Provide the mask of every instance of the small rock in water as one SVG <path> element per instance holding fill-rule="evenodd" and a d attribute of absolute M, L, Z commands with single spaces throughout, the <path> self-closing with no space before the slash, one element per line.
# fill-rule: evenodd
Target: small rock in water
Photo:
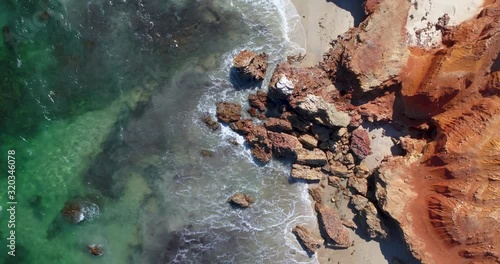
<path fill-rule="evenodd" d="M 62 210 L 61 211 L 62 216 L 68 221 L 75 224 L 80 222 L 84 220 L 85 218 L 84 213 L 84 209 L 80 202 L 66 202 Z"/>
<path fill-rule="evenodd" d="M 200 155 L 201 153 L 201 156 L 205 157 L 209 157 L 209 158 L 214 156 L 215 152 L 213 151 L 208 150 L 204 149 L 205 150 L 201 150 Z"/>
<path fill-rule="evenodd" d="M 203 116 L 201 120 L 208 126 L 206 127 L 208 127 L 214 131 L 219 129 L 220 128 L 220 124 L 215 120 L 213 119 L 211 115 L 207 114 Z"/>
<path fill-rule="evenodd" d="M 236 205 L 242 208 L 246 208 L 251 206 L 255 201 L 254 197 L 253 197 L 250 195 L 245 194 L 241 193 L 237 193 L 228 199 L 228 200 L 231 204 Z"/>
<path fill-rule="evenodd" d="M 95 256 L 102 256 L 103 254 L 103 247 L 100 245 L 96 244 L 92 244 L 87 246 L 87 251 L 88 249 L 89 253 Z"/>

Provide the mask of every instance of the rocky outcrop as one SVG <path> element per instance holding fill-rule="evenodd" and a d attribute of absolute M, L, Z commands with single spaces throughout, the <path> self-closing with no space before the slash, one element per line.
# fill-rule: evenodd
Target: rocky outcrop
<path fill-rule="evenodd" d="M 241 193 L 237 192 L 239 193 L 236 193 L 228 199 L 228 202 L 236 206 L 238 206 L 242 208 L 247 208 L 251 206 L 255 201 L 255 200 L 253 196 Z"/>
<path fill-rule="evenodd" d="M 290 121 L 284 119 L 276 118 L 269 118 L 264 124 L 264 125 L 268 131 L 279 132 L 291 133 L 293 129 L 291 124 Z"/>
<path fill-rule="evenodd" d="M 351 142 L 350 147 L 351 151 L 360 159 L 364 159 L 364 158 L 372 153 L 370 145 L 370 138 L 367 131 L 362 128 L 358 128 L 352 132 Z"/>
<path fill-rule="evenodd" d="M 406 40 L 406 24 L 408 12 L 411 4 L 409 1 L 398 2 L 397 4 L 392 1 L 382 0 L 377 4 L 371 4 L 378 1 L 369 1 L 369 13 L 372 9 L 372 6 L 376 6 L 377 11 L 372 14 L 356 28 L 351 29 L 346 33 L 338 38 L 335 44 L 325 56 L 322 66 L 329 74 L 333 78 L 351 88 L 356 92 L 366 92 L 383 88 L 397 83 L 399 75 L 406 65 L 410 53 L 407 47 Z M 390 16 L 390 20 L 386 19 Z"/>
<path fill-rule="evenodd" d="M 234 57 L 233 61 L 233 65 L 239 73 L 248 78 L 259 80 L 263 80 L 268 66 L 267 61 L 267 54 L 263 53 L 258 55 L 252 51 L 244 50 L 237 54 L 239 55 Z"/>
<path fill-rule="evenodd" d="M 301 245 L 309 254 L 314 254 L 322 245 L 324 241 L 322 239 L 318 238 L 309 231 L 306 227 L 299 225 L 292 229 L 292 233 L 294 234 Z"/>
<path fill-rule="evenodd" d="M 229 125 L 231 129 L 239 134 L 243 135 L 247 135 L 253 130 L 254 126 L 252 119 L 241 119 L 239 120 L 234 122 Z"/>
<path fill-rule="evenodd" d="M 370 237 L 371 238 L 386 238 L 388 235 L 388 229 L 382 221 L 382 217 L 377 210 L 376 206 L 365 197 L 359 195 L 355 195 L 351 197 L 351 203 L 357 211 L 363 226 Z"/>
<path fill-rule="evenodd" d="M 349 235 L 348 230 L 344 227 L 340 218 L 334 209 L 328 206 L 321 204 L 316 203 L 315 208 L 318 215 L 318 219 L 320 227 L 324 232 L 326 236 L 326 241 L 336 247 L 341 248 L 346 248 L 351 246 L 352 242 Z"/>
<path fill-rule="evenodd" d="M 225 123 L 229 123 L 238 121 L 241 117 L 241 112 L 242 108 L 241 105 L 234 103 L 224 102 L 220 102 L 218 103 L 217 104 L 217 116 L 219 120 Z"/>
<path fill-rule="evenodd" d="M 500 201 L 500 187 L 498 183 L 500 179 L 500 139 L 497 131 L 500 126 L 500 99 L 493 80 L 499 71 L 500 35 L 500 2 L 496 1 L 488 5 L 476 18 L 453 27 L 447 26 L 443 33 L 443 48 L 426 50 L 413 48 L 406 68 L 400 76 L 402 87 L 400 100 L 404 115 L 422 123 L 419 127 L 434 129 L 434 134 L 425 142 L 406 139 L 401 139 L 401 145 L 407 152 L 405 157 L 390 158 L 376 173 L 376 196 L 380 207 L 398 223 L 414 255 L 424 263 L 500 263 Z"/>

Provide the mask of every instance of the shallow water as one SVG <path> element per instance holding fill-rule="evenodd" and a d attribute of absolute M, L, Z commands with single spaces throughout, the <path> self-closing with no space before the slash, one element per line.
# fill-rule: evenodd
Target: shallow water
<path fill-rule="evenodd" d="M 2 263 L 305 263 L 317 261 L 306 257 L 289 230 L 295 222 L 314 224 L 304 184 L 290 184 L 286 164 L 274 162 L 263 167 L 256 164 L 245 147 L 229 144 L 228 139 L 235 136 L 241 144 L 243 139 L 224 127 L 218 132 L 211 132 L 199 121 L 204 112 L 215 114 L 215 102 L 222 100 L 244 102 L 247 94 L 254 91 L 235 89 L 230 79 L 230 63 L 233 56 L 243 48 L 269 53 L 272 66 L 300 45 L 291 42 L 295 26 L 293 10 L 283 0 L 129 1 L 57 1 L 53 0 L 27 1 L 0 0 L 0 24 L 8 27 L 0 47 L 1 82 L 1 153 L 13 148 L 16 152 L 16 257 L 0 256 Z M 82 223 L 70 224 L 59 213 L 66 201 L 83 201 L 92 208 Z M 232 208 L 225 201 L 237 190 L 255 195 L 257 201 L 253 208 L 242 210 Z M 85 249 L 87 244 L 103 244 L 104 256 L 94 258 Z M 1 210 L 0 236 L 7 237 L 6 211 Z M 215 151 L 214 157 L 202 157 L 199 152 L 204 149 Z M 0 202 L 4 208 L 8 198 L 2 196 Z M 7 181 L 3 180 L 0 187 L 6 191 Z M 2 161 L 6 164 L 6 155 L 2 154 Z"/>

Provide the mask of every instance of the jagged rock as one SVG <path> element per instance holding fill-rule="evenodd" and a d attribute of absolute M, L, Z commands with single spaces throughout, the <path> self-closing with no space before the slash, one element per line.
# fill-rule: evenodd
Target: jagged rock
<path fill-rule="evenodd" d="M 218 103 L 217 104 L 217 115 L 218 119 L 225 123 L 229 123 L 234 122 L 240 120 L 242 107 L 238 104 L 226 102 L 220 102 Z"/>
<path fill-rule="evenodd" d="M 102 256 L 104 253 L 103 247 L 101 245 L 97 244 L 92 244 L 87 246 L 87 251 L 88 249 L 89 253 L 95 256 Z"/>
<path fill-rule="evenodd" d="M 215 131 L 216 129 L 217 131 L 220 127 L 220 124 L 215 120 L 213 119 L 211 115 L 207 114 L 202 117 L 202 121 L 206 124 L 206 126 Z"/>
<path fill-rule="evenodd" d="M 282 133 L 268 132 L 269 138 L 273 147 L 273 153 L 278 157 L 296 156 L 295 150 L 302 148 L 302 146 L 298 139 L 294 136 L 288 134 Z"/>
<path fill-rule="evenodd" d="M 351 141 L 350 148 L 352 152 L 353 153 L 360 159 L 364 159 L 364 158 L 372 153 L 370 145 L 370 139 L 369 135 L 367 131 L 361 128 L 358 128 L 352 132 L 351 137 Z"/>
<path fill-rule="evenodd" d="M 237 70 L 238 72 L 246 77 L 252 78 L 256 80 L 263 80 L 267 69 L 267 54 L 263 53 L 258 55 L 252 51 L 244 50 L 234 57 L 233 61 L 233 65 Z"/>
<path fill-rule="evenodd" d="M 325 177 L 325 175 L 321 170 L 320 168 L 311 168 L 311 167 L 298 164 L 293 164 L 292 166 L 291 177 L 296 179 L 300 179 L 308 181 L 319 181 Z"/>
<path fill-rule="evenodd" d="M 325 153 L 319 149 L 308 150 L 301 148 L 302 149 L 297 149 L 296 152 L 297 156 L 296 163 L 303 165 L 312 166 L 319 166 L 317 167 L 323 166 L 327 163 L 327 159 Z"/>
<path fill-rule="evenodd" d="M 241 119 L 237 121 L 229 124 L 231 125 L 229 125 L 231 129 L 239 134 L 243 135 L 247 135 L 253 130 L 254 126 L 253 121 L 250 119 Z"/>
<path fill-rule="evenodd" d="M 308 191 L 311 196 L 316 203 L 323 203 L 322 199 L 324 191 L 324 190 L 325 189 L 320 186 L 316 186 L 318 187 L 310 188 L 309 187 Z"/>
<path fill-rule="evenodd" d="M 264 124 L 267 130 L 275 132 L 283 132 L 288 133 L 292 131 L 293 129 L 291 123 L 287 120 L 276 118 L 269 118 Z"/>
<path fill-rule="evenodd" d="M 250 94 L 248 97 L 249 105 L 255 108 L 259 111 L 262 112 L 266 110 L 267 97 L 267 93 L 262 91 L 259 91 L 255 94 Z"/>
<path fill-rule="evenodd" d="M 277 99 L 282 100 L 287 100 L 291 95 L 294 90 L 295 86 L 292 82 L 286 75 L 282 74 L 278 78 L 275 84 L 275 85 L 270 87 L 271 96 Z"/>
<path fill-rule="evenodd" d="M 341 220 L 336 211 L 332 208 L 323 204 L 315 203 L 315 209 L 318 215 L 318 221 L 321 229 L 323 230 L 327 237 L 326 236 L 327 243 L 332 242 L 336 247 L 341 248 L 347 248 L 351 246 L 352 242 L 349 235 L 348 231 L 343 225 Z"/>
<path fill-rule="evenodd" d="M 375 205 L 366 198 L 360 195 L 352 195 L 351 198 L 351 202 L 355 209 L 358 210 L 360 216 L 361 216 L 363 224 L 365 227 L 367 232 L 371 238 L 386 238 L 388 235 L 388 229 L 383 223 L 381 217 L 376 208 Z"/>
<path fill-rule="evenodd" d="M 311 150 L 317 147 L 318 143 L 318 140 L 314 137 L 308 134 L 304 134 L 299 137 L 299 141 L 302 143 L 303 147 L 309 150 Z"/>
<path fill-rule="evenodd" d="M 62 210 L 61 211 L 62 216 L 68 221 L 75 224 L 80 222 L 84 220 L 85 218 L 84 213 L 84 209 L 81 203 L 77 202 L 66 202 Z"/>
<path fill-rule="evenodd" d="M 267 131 L 263 126 L 254 126 L 254 129 L 250 131 L 248 135 L 245 138 L 247 142 L 251 148 L 252 153 L 255 158 L 264 163 L 270 161 L 272 157 L 272 144 L 268 136 Z"/>
<path fill-rule="evenodd" d="M 350 177 L 349 177 L 347 185 L 350 188 L 354 191 L 355 194 L 359 194 L 366 197 L 368 189 L 368 182 L 366 178 Z"/>
<path fill-rule="evenodd" d="M 323 239 L 318 238 L 311 233 L 306 227 L 298 225 L 292 231 L 292 232 L 296 237 L 299 242 L 302 246 L 308 253 L 313 254 L 317 251 L 316 250 L 320 248 L 323 243 Z"/>
<path fill-rule="evenodd" d="M 241 193 L 237 192 L 239 193 L 236 193 L 228 199 L 228 202 L 232 204 L 236 205 L 242 208 L 247 208 L 251 206 L 255 201 L 254 197 L 253 196 Z"/>
<path fill-rule="evenodd" d="M 296 110 L 302 114 L 303 116 L 320 124 L 330 127 L 345 127 L 349 124 L 351 119 L 348 113 L 342 112 L 337 110 L 333 104 L 327 102 L 322 98 L 318 96 L 309 94 L 297 105 Z"/>
<path fill-rule="evenodd" d="M 411 3 L 408 1 L 403 2 L 395 9 L 393 1 L 380 1 L 379 5 L 374 9 L 378 10 L 372 14 L 356 28 L 350 30 L 338 38 L 335 45 L 325 55 L 325 59 L 321 65 L 330 75 L 331 79 L 340 79 L 351 85 L 357 92 L 365 92 L 377 89 L 382 89 L 387 86 L 397 83 L 398 76 L 405 67 L 410 53 L 407 47 L 405 26 L 408 18 L 407 18 Z M 391 17 L 390 21 L 386 18 Z"/>
<path fill-rule="evenodd" d="M 362 161 L 362 163 L 354 168 L 354 172 L 356 177 L 361 178 L 367 178 L 370 174 L 371 173 L 367 166 Z"/>

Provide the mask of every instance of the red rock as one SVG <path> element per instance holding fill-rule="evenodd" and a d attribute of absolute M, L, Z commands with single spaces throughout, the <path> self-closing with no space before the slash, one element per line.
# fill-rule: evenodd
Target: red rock
<path fill-rule="evenodd" d="M 233 61 L 233 65 L 239 72 L 252 78 L 256 80 L 262 80 L 264 79 L 268 64 L 267 63 L 267 55 L 264 53 L 257 55 L 256 53 L 246 50 L 242 50 L 238 55 L 234 57 Z"/>
<path fill-rule="evenodd" d="M 220 102 L 218 103 L 217 104 L 217 115 L 218 119 L 225 123 L 229 123 L 234 122 L 240 120 L 242 107 L 238 104 L 226 102 Z"/>
<path fill-rule="evenodd" d="M 343 226 L 342 221 L 335 210 L 328 206 L 322 204 L 316 203 L 315 208 L 318 215 L 318 221 L 320 226 L 325 232 L 327 236 L 326 239 L 327 243 L 332 243 L 336 247 L 343 248 L 347 248 L 351 246 L 352 242 L 349 235 L 348 230 Z"/>
<path fill-rule="evenodd" d="M 264 124 L 267 130 L 275 132 L 281 132 L 290 133 L 293 129 L 291 124 L 288 120 L 276 118 L 269 118 Z"/>
<path fill-rule="evenodd" d="M 252 107 L 247 110 L 247 111 L 250 115 L 251 116 L 259 119 L 262 120 L 266 119 L 266 115 L 265 114 L 261 112 L 257 109 L 253 107 Z"/>
<path fill-rule="evenodd" d="M 228 202 L 232 204 L 236 205 L 242 208 L 246 208 L 251 207 L 251 206 L 255 201 L 254 197 L 253 196 L 241 193 L 237 192 L 239 193 L 236 193 L 228 199 Z"/>
<path fill-rule="evenodd" d="M 359 159 L 363 159 L 367 156 L 371 154 L 370 139 L 369 135 L 367 131 L 361 128 L 358 128 L 352 132 L 350 147 L 350 149 Z"/>
<path fill-rule="evenodd" d="M 273 147 L 273 151 L 274 155 L 278 157 L 295 156 L 297 149 L 302 148 L 302 146 L 298 139 L 294 136 L 288 134 L 282 133 L 268 132 L 268 136 L 270 140 Z"/>
<path fill-rule="evenodd" d="M 381 0 L 365 0 L 363 7 L 364 5 L 365 14 L 368 15 L 369 15 L 375 12 L 375 11 L 379 5 Z"/>
<path fill-rule="evenodd" d="M 103 251 L 103 247 L 100 245 L 97 244 L 87 245 L 87 251 L 88 249 L 89 253 L 95 256 L 102 256 L 104 252 Z"/>
<path fill-rule="evenodd" d="M 323 203 L 323 199 L 322 199 L 324 191 L 324 190 L 321 186 L 317 186 L 317 187 L 307 189 L 310 195 L 316 203 Z"/>
<path fill-rule="evenodd" d="M 272 156 L 272 144 L 268 136 L 267 131 L 263 126 L 254 126 L 254 128 L 245 138 L 248 144 L 250 145 L 252 153 L 259 161 L 265 163 L 271 160 Z"/>
<path fill-rule="evenodd" d="M 246 135 L 250 133 L 254 127 L 253 121 L 250 119 L 241 119 L 237 121 L 232 123 L 229 125 L 232 130 L 242 135 Z"/>
<path fill-rule="evenodd" d="M 259 91 L 255 94 L 251 94 L 248 96 L 248 100 L 250 105 L 251 106 L 262 112 L 266 110 L 267 98 L 267 93 L 262 91 Z"/>

